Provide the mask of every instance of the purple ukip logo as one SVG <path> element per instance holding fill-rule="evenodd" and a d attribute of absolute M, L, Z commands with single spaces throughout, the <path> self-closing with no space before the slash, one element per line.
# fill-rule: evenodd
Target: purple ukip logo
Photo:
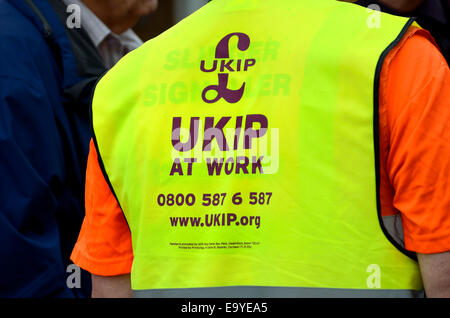
<path fill-rule="evenodd" d="M 231 33 L 221 39 L 216 48 L 215 55 L 215 59 L 212 64 L 211 68 L 207 69 L 205 60 L 201 60 L 200 71 L 209 73 L 212 72 L 219 71 L 218 78 L 218 84 L 207 86 L 202 93 L 202 98 L 205 103 L 214 103 L 218 101 L 222 98 L 229 103 L 236 103 L 241 100 L 244 92 L 246 83 L 244 82 L 240 88 L 236 90 L 229 89 L 228 87 L 229 73 L 236 72 L 246 71 L 256 63 L 256 59 L 230 59 L 229 48 L 230 39 L 234 36 L 238 36 L 237 48 L 241 51 L 246 51 L 250 45 L 250 37 L 244 33 Z M 217 95 L 214 99 L 208 99 L 206 95 L 211 91 L 215 91 Z"/>

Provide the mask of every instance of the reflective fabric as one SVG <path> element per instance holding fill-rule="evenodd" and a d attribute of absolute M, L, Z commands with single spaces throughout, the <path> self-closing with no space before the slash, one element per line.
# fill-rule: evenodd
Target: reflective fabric
<path fill-rule="evenodd" d="M 199 288 L 175 289 L 138 290 L 134 291 L 134 297 L 139 298 L 423 298 L 425 294 L 421 291 L 407 290 L 371 289 L 342 289 L 320 288 L 277 287 L 263 287 L 241 286 L 235 287 Z"/>

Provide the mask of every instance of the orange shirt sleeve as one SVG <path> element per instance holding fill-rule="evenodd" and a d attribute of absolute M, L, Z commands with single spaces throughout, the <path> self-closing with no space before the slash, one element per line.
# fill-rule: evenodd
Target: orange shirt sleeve
<path fill-rule="evenodd" d="M 390 53 L 383 66 L 380 91 L 380 163 L 382 215 L 401 213 L 406 249 L 418 253 L 430 254 L 450 251 L 450 73 L 448 65 L 436 46 L 432 37 L 427 31 L 419 30 L 413 36 L 410 29 L 410 34 Z"/>
<path fill-rule="evenodd" d="M 85 197 L 86 213 L 78 239 L 71 256 L 73 262 L 89 272 L 96 275 L 105 276 L 113 276 L 130 273 L 133 257 L 130 230 L 123 213 L 115 197 L 112 193 L 104 177 L 99 164 L 96 148 L 92 140 L 90 141 L 90 150 L 87 167 Z"/>

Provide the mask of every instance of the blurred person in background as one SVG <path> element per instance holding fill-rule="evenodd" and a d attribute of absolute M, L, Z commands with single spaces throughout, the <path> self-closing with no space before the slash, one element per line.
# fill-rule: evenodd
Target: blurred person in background
<path fill-rule="evenodd" d="M 0 253 L 2 257 L 0 264 L 0 297 L 90 297 L 90 275 L 71 266 L 69 256 L 78 235 L 84 215 L 84 194 L 85 174 L 91 131 L 89 111 L 93 89 L 100 76 L 128 52 L 138 47 L 143 42 L 130 30 L 141 17 L 155 11 L 158 0 L 87 0 L 83 2 L 64 0 L 0 0 L 0 178 Z"/>

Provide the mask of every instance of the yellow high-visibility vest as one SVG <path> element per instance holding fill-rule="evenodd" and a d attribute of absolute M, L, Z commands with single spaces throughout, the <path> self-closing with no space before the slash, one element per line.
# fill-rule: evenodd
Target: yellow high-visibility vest
<path fill-rule="evenodd" d="M 393 46 L 400 41 L 412 21 L 332 0 L 267 0 L 237 1 L 215 0 L 140 48 L 130 53 L 105 75 L 96 88 L 92 110 L 95 139 L 104 169 L 131 229 L 134 258 L 131 275 L 132 289 L 145 295 L 162 295 L 184 291 L 190 295 L 249 296 L 409 296 L 418 294 L 423 288 L 417 263 L 396 248 L 383 233 L 377 203 L 377 146 L 378 81 L 384 58 Z"/>

